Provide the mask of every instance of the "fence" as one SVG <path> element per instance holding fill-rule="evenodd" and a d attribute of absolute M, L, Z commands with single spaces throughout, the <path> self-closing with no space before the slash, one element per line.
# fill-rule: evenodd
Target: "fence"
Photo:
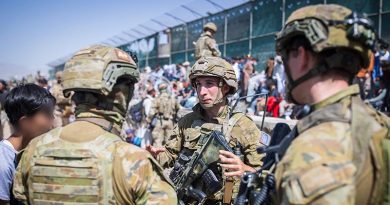
<path fill-rule="evenodd" d="M 144 38 L 136 40 L 118 47 L 124 49 L 129 49 L 134 51 L 138 54 L 140 68 L 147 66 L 153 67 L 159 64 L 180 63 L 187 61 L 194 62 L 194 43 L 202 32 L 203 25 L 208 22 L 213 22 L 219 27 L 215 37 L 223 57 L 232 57 L 250 55 L 259 59 L 259 65 L 258 69 L 262 69 L 267 58 L 275 54 L 275 35 L 281 28 L 288 16 L 295 10 L 304 6 L 318 4 L 338 4 L 343 5 L 353 10 L 366 13 L 374 22 L 379 35 L 386 40 L 390 41 L 390 0 L 253 0 L 229 9 L 171 27 L 163 31 L 157 32 Z"/>

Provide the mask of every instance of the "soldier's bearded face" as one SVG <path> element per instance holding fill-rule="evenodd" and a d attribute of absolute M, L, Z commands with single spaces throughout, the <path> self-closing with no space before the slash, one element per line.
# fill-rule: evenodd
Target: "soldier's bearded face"
<path fill-rule="evenodd" d="M 214 106 L 214 104 L 219 96 L 223 96 L 222 91 L 219 87 L 219 83 L 220 79 L 216 77 L 198 77 L 195 82 L 196 88 L 196 89 L 198 96 L 199 102 L 203 108 L 209 108 Z"/>

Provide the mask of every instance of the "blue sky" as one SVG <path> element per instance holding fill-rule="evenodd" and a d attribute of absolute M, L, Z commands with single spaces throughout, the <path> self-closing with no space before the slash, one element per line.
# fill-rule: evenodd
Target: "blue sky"
<path fill-rule="evenodd" d="M 70 54 L 83 47 L 103 41 L 150 19 L 160 15 L 192 0 L 142 0 L 140 1 L 128 0 L 21 0 L 0 0 L 0 79 L 7 79 L 12 76 L 16 76 L 20 77 L 39 70 L 46 72 L 49 67 L 45 64 Z"/>

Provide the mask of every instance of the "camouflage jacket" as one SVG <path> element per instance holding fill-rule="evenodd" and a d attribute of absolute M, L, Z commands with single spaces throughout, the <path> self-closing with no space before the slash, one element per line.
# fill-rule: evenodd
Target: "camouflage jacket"
<path fill-rule="evenodd" d="M 158 119 L 159 118 L 167 120 L 171 120 L 175 118 L 175 116 L 180 108 L 180 105 L 175 98 L 171 97 L 168 93 L 164 92 L 163 92 L 155 99 L 153 101 L 152 107 L 150 111 L 149 116 L 150 119 L 154 117 L 155 115 Z"/>
<path fill-rule="evenodd" d="M 51 94 L 55 97 L 57 105 L 61 107 L 62 109 L 66 106 L 70 106 L 71 105 L 71 101 L 70 98 L 68 98 L 64 97 L 63 93 L 63 89 L 61 85 L 57 83 L 55 83 L 51 88 L 50 90 Z"/>
<path fill-rule="evenodd" d="M 32 140 L 24 151 L 17 169 L 14 184 L 14 193 L 16 198 L 26 204 L 42 204 L 56 203 L 115 204 L 177 204 L 176 194 L 170 183 L 163 176 L 161 167 L 155 161 L 146 151 L 124 142 L 117 136 L 112 134 L 89 122 L 77 121 L 64 127 L 55 129 Z M 92 158 L 94 154 L 101 156 L 96 159 Z"/>
<path fill-rule="evenodd" d="M 221 131 L 220 128 L 230 110 L 228 106 L 211 122 L 207 122 L 205 116 L 204 111 L 198 103 L 193 109 L 193 112 L 190 113 L 181 118 L 175 127 L 172 134 L 169 138 L 168 143 L 165 145 L 166 151 L 161 153 L 157 156 L 157 160 L 163 168 L 169 168 L 173 167 L 175 161 L 181 151 L 185 148 L 194 152 L 196 151 L 196 146 L 201 135 L 208 134 L 213 130 L 217 130 Z M 260 168 L 262 164 L 261 158 L 264 156 L 257 153 L 256 148 L 264 145 L 260 142 L 261 136 L 260 131 L 252 120 L 249 117 L 245 116 L 239 119 L 232 129 L 230 139 L 228 142 L 231 147 L 235 147 L 237 142 L 241 144 L 242 148 L 241 151 L 244 157 L 244 163 L 254 168 Z M 235 184 L 236 185 L 240 184 L 238 179 Z M 235 192 L 239 190 L 235 190 Z"/>
<path fill-rule="evenodd" d="M 197 41 L 195 47 L 195 58 L 198 59 L 202 57 L 203 56 L 217 56 L 217 57 L 221 55 L 220 50 L 219 52 L 218 46 L 215 40 L 210 34 L 206 32 L 207 33 L 202 33 L 198 40 Z"/>
<path fill-rule="evenodd" d="M 314 111 L 298 122 L 297 126 L 299 134 L 289 147 L 285 155 L 277 167 L 275 172 L 277 189 L 277 204 L 377 204 L 381 197 L 383 186 L 384 176 L 381 170 L 374 167 L 383 167 L 381 160 L 381 151 L 375 150 L 375 139 L 379 137 L 378 141 L 382 140 L 384 135 L 388 135 L 388 129 L 383 126 L 383 122 L 388 119 L 361 101 L 359 94 L 359 89 L 356 85 L 348 88 L 318 103 L 313 105 Z"/>

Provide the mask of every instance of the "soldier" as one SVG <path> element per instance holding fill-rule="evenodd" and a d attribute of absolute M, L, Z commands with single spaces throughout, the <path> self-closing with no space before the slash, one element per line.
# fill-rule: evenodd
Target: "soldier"
<path fill-rule="evenodd" d="M 238 191 L 239 177 L 246 171 L 254 171 L 262 165 L 262 156 L 256 152 L 256 148 L 262 145 L 259 139 L 261 134 L 253 121 L 243 113 L 231 113 L 231 108 L 228 106 L 227 95 L 234 94 L 237 90 L 237 81 L 236 76 L 232 67 L 228 62 L 218 57 L 206 57 L 198 60 L 192 68 L 189 77 L 193 86 L 197 91 L 199 102 L 193 109 L 193 111 L 180 119 L 167 143 L 163 148 L 151 147 L 146 147 L 157 159 L 164 168 L 172 167 L 179 155 L 183 154 L 190 158 L 197 149 L 195 148 L 201 146 L 202 138 L 214 130 L 222 131 L 227 141 L 232 148 L 241 145 L 242 159 L 230 152 L 220 150 L 221 167 L 224 169 L 224 181 L 225 187 L 207 200 L 206 204 L 214 204 L 222 202 L 225 204 L 230 204 Z"/>
<path fill-rule="evenodd" d="M 64 127 L 57 128 L 34 139 L 24 151 L 15 176 L 14 193 L 16 198 L 27 204 L 172 204 L 176 204 L 177 200 L 173 188 L 164 177 L 160 167 L 150 154 L 143 150 L 125 142 L 119 136 L 120 127 L 125 116 L 128 103 L 132 96 L 134 85 L 138 80 L 139 73 L 135 62 L 127 53 L 119 49 L 97 45 L 79 51 L 66 63 L 63 75 L 63 87 L 65 96 L 74 91 L 72 98 L 76 105 L 76 121 Z"/>
<path fill-rule="evenodd" d="M 13 132 L 12 127 L 9 122 L 9 120 L 6 113 L 4 109 L 4 105 L 7 93 L 8 93 L 7 85 L 6 81 L 0 79 L 0 140 L 8 138 L 12 133 Z"/>
<path fill-rule="evenodd" d="M 158 87 L 160 93 L 158 97 L 153 100 L 153 104 L 149 114 L 149 122 L 153 122 L 153 120 L 157 123 L 153 126 L 155 126 L 152 132 L 153 144 L 155 146 L 161 146 L 167 142 L 172 130 L 177 117 L 177 113 L 180 108 L 180 105 L 175 98 L 169 95 L 167 91 L 167 83 L 160 83 Z"/>
<path fill-rule="evenodd" d="M 214 23 L 210 22 L 204 25 L 203 30 L 204 31 L 201 35 L 197 41 L 195 45 L 195 56 L 196 60 L 200 59 L 203 56 L 214 56 L 219 57 L 221 54 L 218 48 L 218 46 L 214 38 L 214 35 L 217 31 L 217 27 Z"/>
<path fill-rule="evenodd" d="M 69 118 L 72 113 L 72 110 L 70 97 L 68 98 L 64 97 L 63 93 L 63 89 L 61 84 L 62 80 L 62 71 L 58 71 L 55 76 L 56 76 L 56 83 L 51 87 L 50 91 L 52 94 L 56 99 L 57 104 L 55 109 L 54 116 L 55 116 L 54 127 L 60 127 L 69 124 Z"/>
<path fill-rule="evenodd" d="M 298 135 L 287 150 L 286 154 L 278 165 L 275 173 L 276 181 L 277 204 L 382 204 L 383 200 L 389 201 L 390 194 L 384 190 L 388 174 L 388 162 L 383 159 L 389 159 L 389 119 L 360 100 L 358 85 L 349 86 L 352 79 L 361 67 L 367 67 L 375 35 L 368 19 L 342 6 L 329 4 L 310 6 L 299 9 L 291 14 L 282 30 L 277 36 L 277 48 L 281 51 L 288 80 L 287 95 L 290 100 L 300 105 L 310 105 L 311 110 L 308 115 L 299 121 L 297 127 Z"/>

